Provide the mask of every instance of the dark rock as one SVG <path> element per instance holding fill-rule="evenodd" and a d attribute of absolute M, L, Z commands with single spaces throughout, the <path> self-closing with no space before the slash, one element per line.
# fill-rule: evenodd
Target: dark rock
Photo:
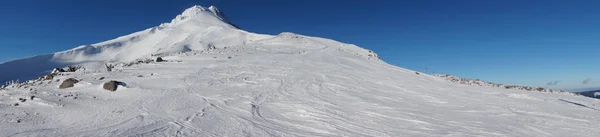
<path fill-rule="evenodd" d="M 18 105 L 20 104 L 16 103 L 12 106 L 20 106 Z"/>
<path fill-rule="evenodd" d="M 80 66 L 68 66 L 66 72 L 75 72 L 80 69 L 84 68 Z"/>
<path fill-rule="evenodd" d="M 103 86 L 104 89 L 107 90 L 112 91 L 116 91 L 118 87 L 118 85 L 125 85 L 121 82 L 117 81 L 109 81 L 111 82 L 106 82 Z"/>
<path fill-rule="evenodd" d="M 156 60 L 156 62 L 164 62 L 166 60 L 164 60 L 160 57 L 159 56 Z"/>
<path fill-rule="evenodd" d="M 30 96 L 30 100 L 33 100 L 35 97 L 36 96 Z"/>
<path fill-rule="evenodd" d="M 25 102 L 27 100 L 23 98 L 19 98 L 20 103 L 21 102 Z"/>
<path fill-rule="evenodd" d="M 104 80 L 105 78 L 106 77 L 101 77 L 97 80 Z"/>
<path fill-rule="evenodd" d="M 61 68 L 55 68 L 52 72 L 52 73 L 65 72 L 65 70 Z"/>
<path fill-rule="evenodd" d="M 73 87 L 75 84 L 79 82 L 80 81 L 73 78 L 69 78 L 69 79 L 64 80 L 62 84 L 59 87 L 59 89 L 64 89 Z"/>

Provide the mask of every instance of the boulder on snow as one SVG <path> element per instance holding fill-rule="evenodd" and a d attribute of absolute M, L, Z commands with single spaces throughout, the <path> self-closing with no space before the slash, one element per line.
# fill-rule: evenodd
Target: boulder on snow
<path fill-rule="evenodd" d="M 64 89 L 72 87 L 74 87 L 75 84 L 79 82 L 79 81 L 73 78 L 70 78 L 63 81 L 63 82 L 59 87 L 60 89 Z"/>
<path fill-rule="evenodd" d="M 123 82 L 115 81 L 109 81 L 111 82 L 106 82 L 103 86 L 104 89 L 107 90 L 112 91 L 116 91 L 118 87 L 118 85 L 124 85 Z"/>
<path fill-rule="evenodd" d="M 164 62 L 166 60 L 164 60 L 160 57 L 159 56 L 156 60 L 156 62 Z"/>

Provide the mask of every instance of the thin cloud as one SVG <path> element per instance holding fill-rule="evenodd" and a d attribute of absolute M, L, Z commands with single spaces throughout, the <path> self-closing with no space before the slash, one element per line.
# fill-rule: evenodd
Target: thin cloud
<path fill-rule="evenodd" d="M 552 81 L 547 83 L 548 86 L 552 86 L 556 85 L 560 83 L 560 81 Z"/>
<path fill-rule="evenodd" d="M 589 84 L 590 83 L 592 79 L 590 78 L 588 78 L 584 80 L 583 79 L 582 84 Z"/>

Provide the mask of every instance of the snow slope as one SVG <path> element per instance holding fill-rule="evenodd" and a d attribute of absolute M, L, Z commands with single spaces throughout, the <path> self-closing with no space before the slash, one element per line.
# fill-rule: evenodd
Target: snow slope
<path fill-rule="evenodd" d="M 13 64 L 23 64 L 27 61 L 88 65 L 89 70 L 63 73 L 52 80 L 36 81 L 0 90 L 0 136 L 379 136 L 594 136 L 600 134 L 600 101 L 592 98 L 543 92 L 525 92 L 516 90 L 456 84 L 443 79 L 390 65 L 378 59 L 377 55 L 371 51 L 352 45 L 331 40 L 288 33 L 272 36 L 249 33 L 238 29 L 221 18 L 210 8 L 196 6 L 187 10 L 170 23 L 105 42 L 40 57 L 14 61 Z M 125 62 L 141 58 L 147 58 L 161 56 L 168 61 L 122 67 L 110 72 L 100 69 L 93 69 L 94 64 Z M 101 85 L 111 79 L 127 83 L 114 92 L 103 90 Z M 82 80 L 72 88 L 58 89 L 58 85 L 68 77 Z M 8 67 L 3 63 L 0 70 Z M 19 98 L 28 99 L 22 103 Z"/>

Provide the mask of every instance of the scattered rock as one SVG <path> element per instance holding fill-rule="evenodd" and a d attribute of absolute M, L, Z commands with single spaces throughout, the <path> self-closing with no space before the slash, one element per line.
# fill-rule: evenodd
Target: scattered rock
<path fill-rule="evenodd" d="M 49 74 L 43 77 L 42 80 L 51 80 L 55 77 L 57 73 L 52 73 L 50 74 Z"/>
<path fill-rule="evenodd" d="M 106 77 L 101 77 L 97 80 L 104 80 L 105 78 Z"/>
<path fill-rule="evenodd" d="M 156 60 L 156 62 L 164 62 L 166 60 L 164 60 L 160 57 L 159 56 Z"/>
<path fill-rule="evenodd" d="M 143 75 L 139 75 L 136 77 L 143 77 Z"/>
<path fill-rule="evenodd" d="M 20 104 L 16 103 L 12 106 L 20 106 L 18 105 Z"/>
<path fill-rule="evenodd" d="M 25 102 L 27 100 L 23 98 L 19 98 L 20 103 L 21 102 Z"/>
<path fill-rule="evenodd" d="M 69 68 L 65 71 L 68 72 L 76 72 L 78 70 L 84 68 L 81 66 L 70 66 L 66 67 Z"/>
<path fill-rule="evenodd" d="M 54 73 L 65 72 L 65 70 L 61 68 L 56 68 L 50 73 Z"/>
<path fill-rule="evenodd" d="M 418 72 L 414 72 L 418 75 L 420 75 L 420 73 Z"/>
<path fill-rule="evenodd" d="M 64 89 L 74 87 L 75 84 L 79 82 L 80 81 L 73 78 L 69 78 L 69 79 L 64 80 L 62 84 L 59 87 L 59 89 Z"/>
<path fill-rule="evenodd" d="M 105 64 L 105 67 L 108 72 L 111 72 L 112 70 L 115 66 L 116 65 L 110 64 Z"/>
<path fill-rule="evenodd" d="M 232 59 L 232 57 L 230 56 L 227 57 L 228 59 Z"/>
<path fill-rule="evenodd" d="M 104 89 L 107 90 L 112 91 L 116 91 L 118 86 L 119 85 L 123 85 L 123 83 L 118 81 L 109 81 L 111 82 L 106 82 L 103 86 Z"/>
<path fill-rule="evenodd" d="M 36 96 L 30 96 L 30 100 L 33 100 L 35 97 Z"/>

